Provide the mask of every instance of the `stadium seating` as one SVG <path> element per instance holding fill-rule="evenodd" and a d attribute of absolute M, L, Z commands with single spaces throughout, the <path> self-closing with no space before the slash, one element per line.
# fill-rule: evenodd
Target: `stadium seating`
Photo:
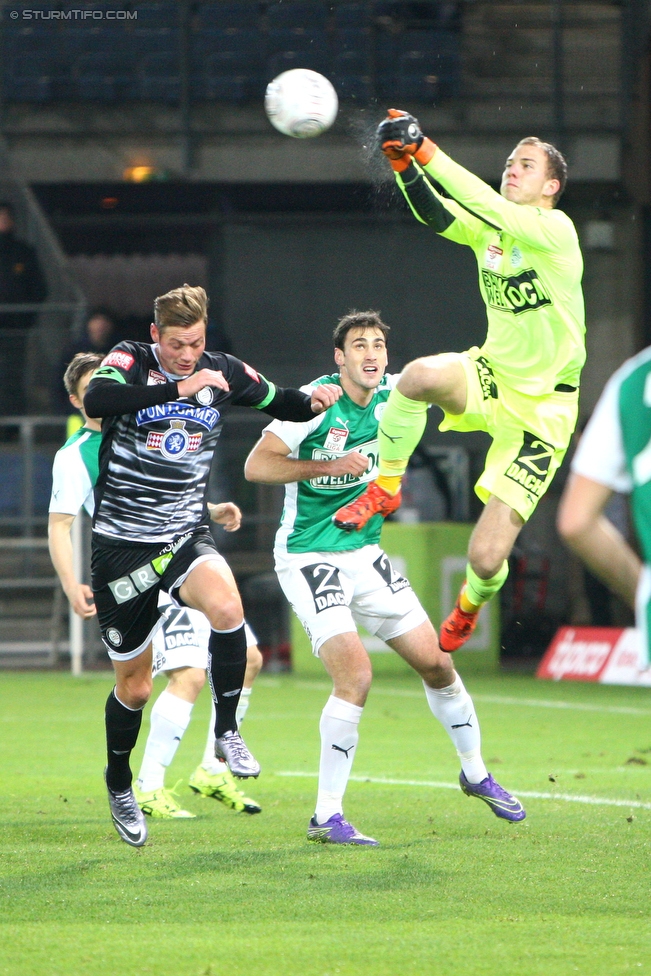
<path fill-rule="evenodd" d="M 142 99 L 176 103 L 179 99 L 181 84 L 178 52 L 158 52 L 160 53 L 146 55 L 140 62 L 138 66 L 138 89 L 139 95 Z"/>
<path fill-rule="evenodd" d="M 4 77 L 4 98 L 10 101 L 44 102 L 50 100 L 53 94 L 52 77 L 52 61 L 41 54 L 29 53 L 12 58 L 7 62 Z"/>
<path fill-rule="evenodd" d="M 216 51 L 202 58 L 200 70 L 192 75 L 192 95 L 200 99 L 212 99 L 239 102 L 246 100 L 258 77 L 252 70 L 243 65 L 239 53 L 232 51 Z M 260 80 L 258 88 L 263 84 Z"/>
<path fill-rule="evenodd" d="M 81 100 L 113 101 L 130 96 L 133 91 L 134 72 L 132 63 L 126 62 L 122 53 L 103 52 L 81 55 L 72 67 L 71 88 L 74 97 Z"/>
<path fill-rule="evenodd" d="M 289 2 L 272 3 L 267 8 L 266 14 L 269 30 L 301 28 L 314 31 L 326 31 L 328 23 L 329 12 L 326 4 L 307 0 L 289 0 Z"/>
<path fill-rule="evenodd" d="M 194 21 L 194 26 L 197 31 L 209 30 L 254 31 L 258 29 L 260 21 L 260 9 L 258 4 L 249 2 L 208 2 L 199 4 Z"/>
<path fill-rule="evenodd" d="M 310 67 L 331 77 L 341 97 L 365 101 L 374 97 L 428 101 L 457 93 L 460 73 L 459 38 L 459 4 L 442 0 L 370 0 L 330 0 L 259 0 L 208 0 L 191 4 L 189 22 L 190 96 L 198 100 L 217 98 L 236 103 L 261 98 L 266 80 L 291 67 Z M 137 0 L 127 6 L 136 18 L 110 22 L 97 19 L 80 21 L 2 20 L 5 100 L 42 102 L 55 99 L 112 101 L 123 97 L 175 102 L 181 90 L 180 61 L 182 20 L 179 4 L 168 0 Z M 122 8 L 125 3 L 83 3 L 84 9 Z M 29 5 L 34 9 L 51 10 L 51 4 L 39 2 Z"/>

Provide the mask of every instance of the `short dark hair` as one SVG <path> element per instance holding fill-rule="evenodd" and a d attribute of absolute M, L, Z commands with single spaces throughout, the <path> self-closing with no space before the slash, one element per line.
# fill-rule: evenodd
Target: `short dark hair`
<path fill-rule="evenodd" d="M 390 327 L 383 322 L 378 311 L 371 310 L 363 311 L 351 310 L 339 320 L 333 332 L 333 339 L 335 348 L 340 348 L 343 352 L 346 337 L 351 329 L 356 328 L 364 329 L 373 328 L 379 330 L 387 341 Z"/>
<path fill-rule="evenodd" d="M 547 160 L 547 173 L 549 178 L 558 180 L 560 185 L 558 191 L 551 200 L 555 207 L 566 186 L 568 173 L 567 164 L 564 156 L 556 147 L 549 143 L 541 140 L 538 137 L 530 136 L 519 141 L 518 146 L 525 145 L 532 145 L 537 147 L 545 153 Z"/>
<path fill-rule="evenodd" d="M 64 374 L 63 380 L 67 393 L 71 395 L 77 396 L 77 390 L 79 382 L 88 372 L 96 370 L 100 365 L 103 359 L 103 355 L 91 352 L 79 352 L 73 358 L 69 364 Z"/>

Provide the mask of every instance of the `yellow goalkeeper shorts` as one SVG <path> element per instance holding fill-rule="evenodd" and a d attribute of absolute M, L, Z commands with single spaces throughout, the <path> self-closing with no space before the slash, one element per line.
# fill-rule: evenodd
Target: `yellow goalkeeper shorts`
<path fill-rule="evenodd" d="M 570 392 L 555 391 L 545 396 L 534 397 L 519 393 L 495 378 L 491 365 L 477 346 L 458 356 L 466 374 L 468 392 L 466 410 L 460 415 L 445 414 L 439 430 L 471 431 L 478 430 L 487 432 L 493 439 L 487 454 L 484 469 L 475 486 L 476 493 L 484 504 L 492 494 L 505 502 L 527 521 L 550 484 L 567 450 L 578 417 L 578 390 Z"/>

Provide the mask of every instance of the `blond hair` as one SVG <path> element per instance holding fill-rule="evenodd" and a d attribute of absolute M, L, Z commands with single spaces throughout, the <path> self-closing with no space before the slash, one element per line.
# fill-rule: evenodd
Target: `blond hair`
<path fill-rule="evenodd" d="M 200 321 L 207 322 L 208 299 L 205 290 L 199 286 L 194 287 L 187 284 L 156 298 L 154 302 L 154 316 L 155 324 L 161 332 L 170 327 L 189 327 Z"/>

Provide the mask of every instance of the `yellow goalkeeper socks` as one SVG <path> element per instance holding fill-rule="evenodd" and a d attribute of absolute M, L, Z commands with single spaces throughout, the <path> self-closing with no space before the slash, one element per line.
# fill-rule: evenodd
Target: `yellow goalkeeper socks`
<path fill-rule="evenodd" d="M 420 440 L 426 425 L 428 404 L 426 402 L 411 400 L 395 389 L 391 392 L 381 419 L 379 430 L 379 443 L 380 451 L 378 484 L 391 494 L 397 494 L 410 457 Z"/>
<path fill-rule="evenodd" d="M 461 609 L 465 612 L 475 612 L 496 593 L 500 590 L 506 580 L 509 570 L 508 561 L 504 560 L 501 568 L 496 575 L 487 580 L 480 579 L 468 563 L 466 567 L 466 584 L 461 592 L 459 601 Z"/>

